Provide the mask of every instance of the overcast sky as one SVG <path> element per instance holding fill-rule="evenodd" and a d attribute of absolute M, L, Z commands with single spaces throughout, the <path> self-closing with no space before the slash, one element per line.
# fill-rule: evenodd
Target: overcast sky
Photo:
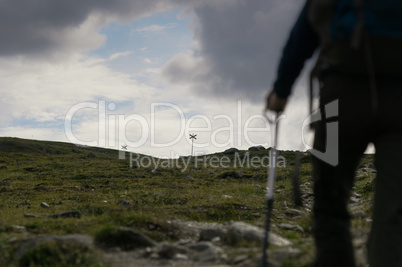
<path fill-rule="evenodd" d="M 196 133 L 198 138 L 194 143 L 196 153 L 211 153 L 234 147 L 245 149 L 253 145 L 271 146 L 271 133 L 261 116 L 265 97 L 275 79 L 276 68 L 283 45 L 303 3 L 299 0 L 113 0 L 37 0 L 0 0 L 0 91 L 0 135 L 42 140 L 63 141 L 118 149 L 125 143 L 129 150 L 155 156 L 169 156 L 188 155 L 192 149 L 188 133 Z M 302 149 L 302 125 L 307 116 L 306 81 L 302 78 L 296 85 L 280 129 L 279 149 Z"/>

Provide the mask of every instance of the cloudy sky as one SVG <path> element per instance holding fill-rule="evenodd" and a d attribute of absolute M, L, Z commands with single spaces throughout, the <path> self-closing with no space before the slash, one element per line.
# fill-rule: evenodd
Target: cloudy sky
<path fill-rule="evenodd" d="M 271 146 L 271 131 L 262 117 L 265 96 L 273 84 L 277 65 L 283 45 L 303 3 L 299 0 L 132 0 L 0 0 L 0 91 L 0 135 L 32 139 L 62 141 L 119 149 L 125 143 L 129 150 L 155 156 L 174 156 L 190 154 L 191 148 L 189 133 L 196 133 L 198 138 L 194 143 L 196 153 L 211 153 L 234 147 L 245 149 L 253 145 Z M 306 80 L 302 77 L 296 85 L 288 108 L 281 122 L 279 149 L 302 149 L 302 125 L 307 116 Z"/>

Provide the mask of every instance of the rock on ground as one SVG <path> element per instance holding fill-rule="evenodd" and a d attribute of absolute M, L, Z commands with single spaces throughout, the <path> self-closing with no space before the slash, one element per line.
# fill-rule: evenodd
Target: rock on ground
<path fill-rule="evenodd" d="M 263 241 L 265 232 L 262 228 L 249 224 L 242 222 L 232 222 L 228 229 L 226 237 L 226 241 L 227 241 L 229 245 L 234 245 L 243 241 L 254 243 L 260 243 Z M 292 244 L 290 241 L 276 234 L 271 231 L 269 234 L 269 244 L 276 246 L 288 246 Z"/>

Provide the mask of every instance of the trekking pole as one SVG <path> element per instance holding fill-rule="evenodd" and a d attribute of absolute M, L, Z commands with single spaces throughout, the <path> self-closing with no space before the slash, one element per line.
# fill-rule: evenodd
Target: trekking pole
<path fill-rule="evenodd" d="M 276 148 L 277 144 L 278 134 L 278 118 L 280 114 L 276 112 L 274 120 L 268 120 L 274 128 L 274 133 L 273 144 L 270 151 L 270 165 L 267 182 L 268 187 L 266 197 L 266 211 L 265 230 L 263 243 L 262 260 L 262 267 L 268 267 L 268 256 L 267 251 L 269 243 L 270 219 L 272 211 L 273 204 L 274 186 L 276 170 L 277 154 Z"/>
<path fill-rule="evenodd" d="M 301 151 L 297 151 L 296 154 L 294 169 L 294 171 L 292 177 L 293 198 L 294 204 L 299 207 L 302 207 L 303 203 L 300 190 L 300 181 L 299 183 L 300 177 L 300 167 L 301 163 L 302 153 Z"/>

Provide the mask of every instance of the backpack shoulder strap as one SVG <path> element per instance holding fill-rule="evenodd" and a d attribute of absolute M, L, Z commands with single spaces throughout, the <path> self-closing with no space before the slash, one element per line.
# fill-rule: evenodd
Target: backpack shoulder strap
<path fill-rule="evenodd" d="M 308 2 L 309 6 L 308 18 L 312 26 L 320 37 L 322 46 L 332 41 L 331 30 L 331 26 L 332 20 L 336 10 L 337 5 L 339 0 L 312 0 Z"/>

